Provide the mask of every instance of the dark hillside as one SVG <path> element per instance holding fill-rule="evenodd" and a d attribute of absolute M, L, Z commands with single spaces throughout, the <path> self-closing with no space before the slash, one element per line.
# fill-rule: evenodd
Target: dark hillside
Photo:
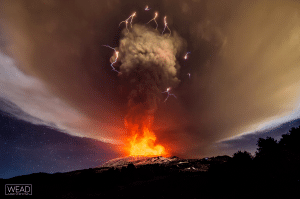
<path fill-rule="evenodd" d="M 37 173 L 29 175 L 15 177 L 10 179 L 1 179 L 2 187 L 6 184 L 32 184 L 33 195 L 42 198 L 299 198 L 300 182 L 300 175 L 299 171 L 300 165 L 299 134 L 300 136 L 299 128 L 292 128 L 289 133 L 283 136 L 279 142 L 271 138 L 264 139 L 260 138 L 257 143 L 258 147 L 255 157 L 245 151 L 239 151 L 231 157 L 227 156 L 222 156 L 200 159 L 181 159 L 176 157 L 168 158 L 161 157 L 145 158 L 133 161 L 124 160 L 110 161 L 110 167 L 101 167 L 63 173 L 50 174 L 44 173 Z"/>

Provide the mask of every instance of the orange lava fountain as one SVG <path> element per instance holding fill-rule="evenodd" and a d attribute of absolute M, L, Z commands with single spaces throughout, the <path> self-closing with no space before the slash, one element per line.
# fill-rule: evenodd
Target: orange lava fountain
<path fill-rule="evenodd" d="M 168 155 L 168 154 L 163 146 L 159 144 L 155 144 L 156 138 L 155 134 L 148 128 L 150 127 L 143 127 L 143 132 L 139 133 L 139 126 L 137 125 L 133 125 L 133 126 L 134 127 L 130 128 L 130 133 L 132 136 L 127 140 L 128 142 L 127 150 L 130 156 L 164 156 Z M 124 125 L 128 127 L 126 120 Z"/>

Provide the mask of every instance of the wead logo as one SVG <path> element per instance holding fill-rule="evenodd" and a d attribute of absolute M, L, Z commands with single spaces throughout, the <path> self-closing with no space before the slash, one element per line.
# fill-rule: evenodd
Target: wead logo
<path fill-rule="evenodd" d="M 5 195 L 32 195 L 32 184 L 5 184 Z"/>

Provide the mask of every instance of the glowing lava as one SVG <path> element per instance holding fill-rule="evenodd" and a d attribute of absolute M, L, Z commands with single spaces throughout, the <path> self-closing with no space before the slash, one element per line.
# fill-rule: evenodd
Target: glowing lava
<path fill-rule="evenodd" d="M 128 138 L 128 143 L 127 150 L 130 156 L 164 156 L 168 155 L 168 154 L 163 146 L 159 144 L 155 144 L 156 138 L 155 134 L 146 127 L 143 128 L 143 132 L 139 132 L 139 127 L 140 126 L 136 125 L 132 128 L 131 129 L 131 133 L 132 137 Z"/>
<path fill-rule="evenodd" d="M 138 156 L 136 155 L 143 156 L 161 156 L 166 155 L 165 148 L 161 145 L 155 145 L 156 137 L 153 132 L 152 132 L 147 128 L 145 128 L 143 132 L 143 136 L 139 139 L 137 139 L 138 134 L 136 134 L 130 139 L 129 140 L 130 148 L 130 152 L 129 150 L 131 156 Z"/>

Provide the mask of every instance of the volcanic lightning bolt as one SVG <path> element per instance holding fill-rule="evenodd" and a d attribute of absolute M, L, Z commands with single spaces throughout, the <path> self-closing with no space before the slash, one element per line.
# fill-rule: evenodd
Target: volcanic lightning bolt
<path fill-rule="evenodd" d="M 184 57 L 185 60 L 189 59 L 188 58 L 188 54 L 190 54 L 190 52 L 187 52 Z M 186 74 L 189 76 L 190 79 L 191 75 L 190 73 L 189 73 Z"/>
<path fill-rule="evenodd" d="M 132 29 L 132 22 L 133 18 L 136 14 L 136 12 L 135 12 L 130 16 L 131 20 L 130 23 Z"/>
<path fill-rule="evenodd" d="M 190 54 L 190 52 L 187 52 L 184 57 L 185 60 L 189 59 L 188 58 L 188 54 Z"/>
<path fill-rule="evenodd" d="M 171 87 L 168 87 L 166 91 L 162 92 L 163 93 L 167 93 L 168 94 L 166 99 L 163 101 L 166 102 L 166 101 L 170 95 L 175 96 L 173 97 L 177 98 L 175 95 L 170 93 L 171 89 Z"/>
<path fill-rule="evenodd" d="M 113 66 L 117 61 L 119 53 L 119 51 L 115 50 L 116 49 L 108 45 L 103 45 L 103 46 L 113 49 L 115 52 L 115 58 L 114 62 L 111 63 L 112 70 L 118 73 L 119 75 L 120 72 L 116 70 L 114 66 Z"/>
<path fill-rule="evenodd" d="M 162 35 L 167 27 L 170 33 L 169 32 L 169 37 L 171 35 L 171 31 L 168 26 L 167 23 L 166 17 L 167 18 L 165 15 L 164 20 L 164 28 L 162 33 Z"/>
<path fill-rule="evenodd" d="M 145 9 L 145 11 L 149 11 L 151 8 L 148 7 L 148 4 Z"/>
<path fill-rule="evenodd" d="M 131 29 L 132 27 L 132 22 L 133 18 L 136 14 L 136 12 L 133 13 L 133 14 L 129 16 L 126 20 L 120 22 L 119 26 L 124 22 L 126 24 L 126 28 L 129 33 L 129 31 L 127 26 L 128 24 L 128 20 L 131 19 L 130 21 Z"/>
<path fill-rule="evenodd" d="M 158 16 L 158 12 L 155 12 L 155 14 L 154 18 L 150 20 L 147 24 L 151 22 L 152 21 L 154 21 L 156 24 L 156 30 L 158 28 L 158 24 L 156 20 L 157 16 Z"/>

